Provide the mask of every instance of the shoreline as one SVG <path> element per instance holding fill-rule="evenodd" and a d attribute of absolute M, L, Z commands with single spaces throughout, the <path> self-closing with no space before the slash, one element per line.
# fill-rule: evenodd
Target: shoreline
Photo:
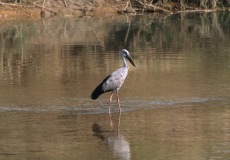
<path fill-rule="evenodd" d="M 115 2 L 111 3 L 105 2 L 104 1 L 106 0 L 99 0 L 104 2 L 105 3 L 98 4 L 100 3 L 88 3 L 90 2 L 84 3 L 79 3 L 83 1 L 84 0 L 80 0 L 75 3 L 65 4 L 60 4 L 60 1 L 45 4 L 33 3 L 33 5 L 9 3 L 0 2 L 0 22 L 2 21 L 19 20 L 34 20 L 56 16 L 65 17 L 73 17 L 92 16 L 96 16 L 100 17 L 108 15 L 115 15 L 119 14 L 118 11 L 121 6 L 122 8 L 123 2 Z"/>
<path fill-rule="evenodd" d="M 181 9 L 181 7 L 178 3 L 158 4 L 159 5 L 152 4 L 148 4 L 138 3 L 144 8 L 139 8 L 133 5 L 130 0 L 126 1 L 116 0 L 118 1 L 110 0 L 98 0 L 100 1 L 88 0 L 84 1 L 82 0 L 76 1 L 78 2 L 66 3 L 69 1 L 63 0 L 56 0 L 58 1 L 51 0 L 45 3 L 44 4 L 45 0 L 42 1 L 38 1 L 31 4 L 30 5 L 21 3 L 20 4 L 16 3 L 10 3 L 0 2 L 0 21 L 27 20 L 38 20 L 42 18 L 46 18 L 54 16 L 65 17 L 74 17 L 91 16 L 100 17 L 114 15 L 120 15 L 124 14 L 133 15 L 140 15 L 149 13 L 153 14 L 157 17 L 161 17 L 166 15 L 170 15 L 178 13 L 207 12 L 225 11 L 229 11 L 229 8 L 198 8 L 187 6 L 186 5 L 187 9 Z"/>

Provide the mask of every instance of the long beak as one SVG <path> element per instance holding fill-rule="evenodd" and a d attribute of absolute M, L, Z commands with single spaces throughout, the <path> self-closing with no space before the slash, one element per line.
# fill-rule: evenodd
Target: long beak
<path fill-rule="evenodd" d="M 136 66 L 131 56 L 129 55 L 126 57 L 135 68 Z"/>

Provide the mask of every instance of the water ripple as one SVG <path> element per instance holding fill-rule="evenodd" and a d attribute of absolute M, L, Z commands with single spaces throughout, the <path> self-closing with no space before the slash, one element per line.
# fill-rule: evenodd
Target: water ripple
<path fill-rule="evenodd" d="M 76 114 L 99 114 L 108 112 L 108 103 L 105 99 L 94 101 L 88 99 L 80 98 L 82 99 L 78 99 L 74 98 L 76 99 L 67 99 L 65 100 L 69 103 L 61 105 L 43 105 L 41 104 L 33 106 L 24 105 L 20 106 L 0 106 L 0 112 L 13 112 L 11 111 L 18 112 L 70 112 Z M 136 110 L 143 109 L 151 109 L 162 108 L 178 106 L 189 106 L 198 104 L 207 105 L 213 105 L 211 104 L 222 105 L 229 104 L 228 100 L 222 98 L 210 97 L 201 98 L 197 97 L 191 97 L 189 98 L 179 98 L 163 100 L 127 100 L 127 99 L 122 101 L 122 110 L 123 112 Z M 114 101 L 112 105 L 111 111 L 113 112 L 117 112 L 118 110 L 116 106 L 116 102 Z"/>

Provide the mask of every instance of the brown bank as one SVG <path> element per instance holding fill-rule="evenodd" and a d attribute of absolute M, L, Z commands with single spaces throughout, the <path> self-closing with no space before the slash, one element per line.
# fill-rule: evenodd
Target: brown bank
<path fill-rule="evenodd" d="M 57 16 L 73 16 L 77 17 L 87 15 L 93 15 L 97 16 L 117 14 L 120 7 L 121 9 L 125 4 L 126 3 L 122 1 L 106 0 L 80 0 L 76 1 L 72 0 L 30 0 L 32 1 L 26 0 L 21 0 L 13 2 L 9 0 L 3 0 L 1 1 L 0 2 L 0 22 L 1 20 L 32 19 L 38 19 L 42 17 L 48 17 L 56 15 Z"/>
<path fill-rule="evenodd" d="M 11 20 L 36 19 L 53 16 L 72 16 L 76 17 L 88 15 L 93 16 L 100 16 L 126 13 L 133 14 L 142 14 L 148 12 L 155 13 L 155 15 L 170 14 L 181 12 L 207 12 L 219 10 L 228 10 L 230 4 L 230 0 L 215 0 L 211 1 L 203 0 L 144 0 L 76 0 L 15 0 L 0 0 L 0 21 Z"/>

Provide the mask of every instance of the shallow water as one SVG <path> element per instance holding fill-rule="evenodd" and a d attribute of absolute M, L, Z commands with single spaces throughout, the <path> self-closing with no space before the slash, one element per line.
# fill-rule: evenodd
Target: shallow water
<path fill-rule="evenodd" d="M 1 49 L 0 60 L 0 159 L 158 159 L 187 159 L 191 160 L 216 159 L 230 159 L 230 117 L 230 46 L 229 13 L 222 13 L 188 14 L 180 14 L 160 19 L 155 19 L 151 16 L 137 16 L 133 17 L 119 16 L 104 18 L 93 18 L 89 17 L 75 18 L 52 18 L 37 22 L 16 22 L 0 24 Z M 124 85 L 120 91 L 122 112 L 120 116 L 114 99 L 111 120 L 108 113 L 108 102 L 109 94 L 102 95 L 98 100 L 94 101 L 89 98 L 92 91 L 103 78 L 122 65 L 118 52 L 124 48 L 128 49 L 138 67 L 130 66 L 129 74 Z"/>

